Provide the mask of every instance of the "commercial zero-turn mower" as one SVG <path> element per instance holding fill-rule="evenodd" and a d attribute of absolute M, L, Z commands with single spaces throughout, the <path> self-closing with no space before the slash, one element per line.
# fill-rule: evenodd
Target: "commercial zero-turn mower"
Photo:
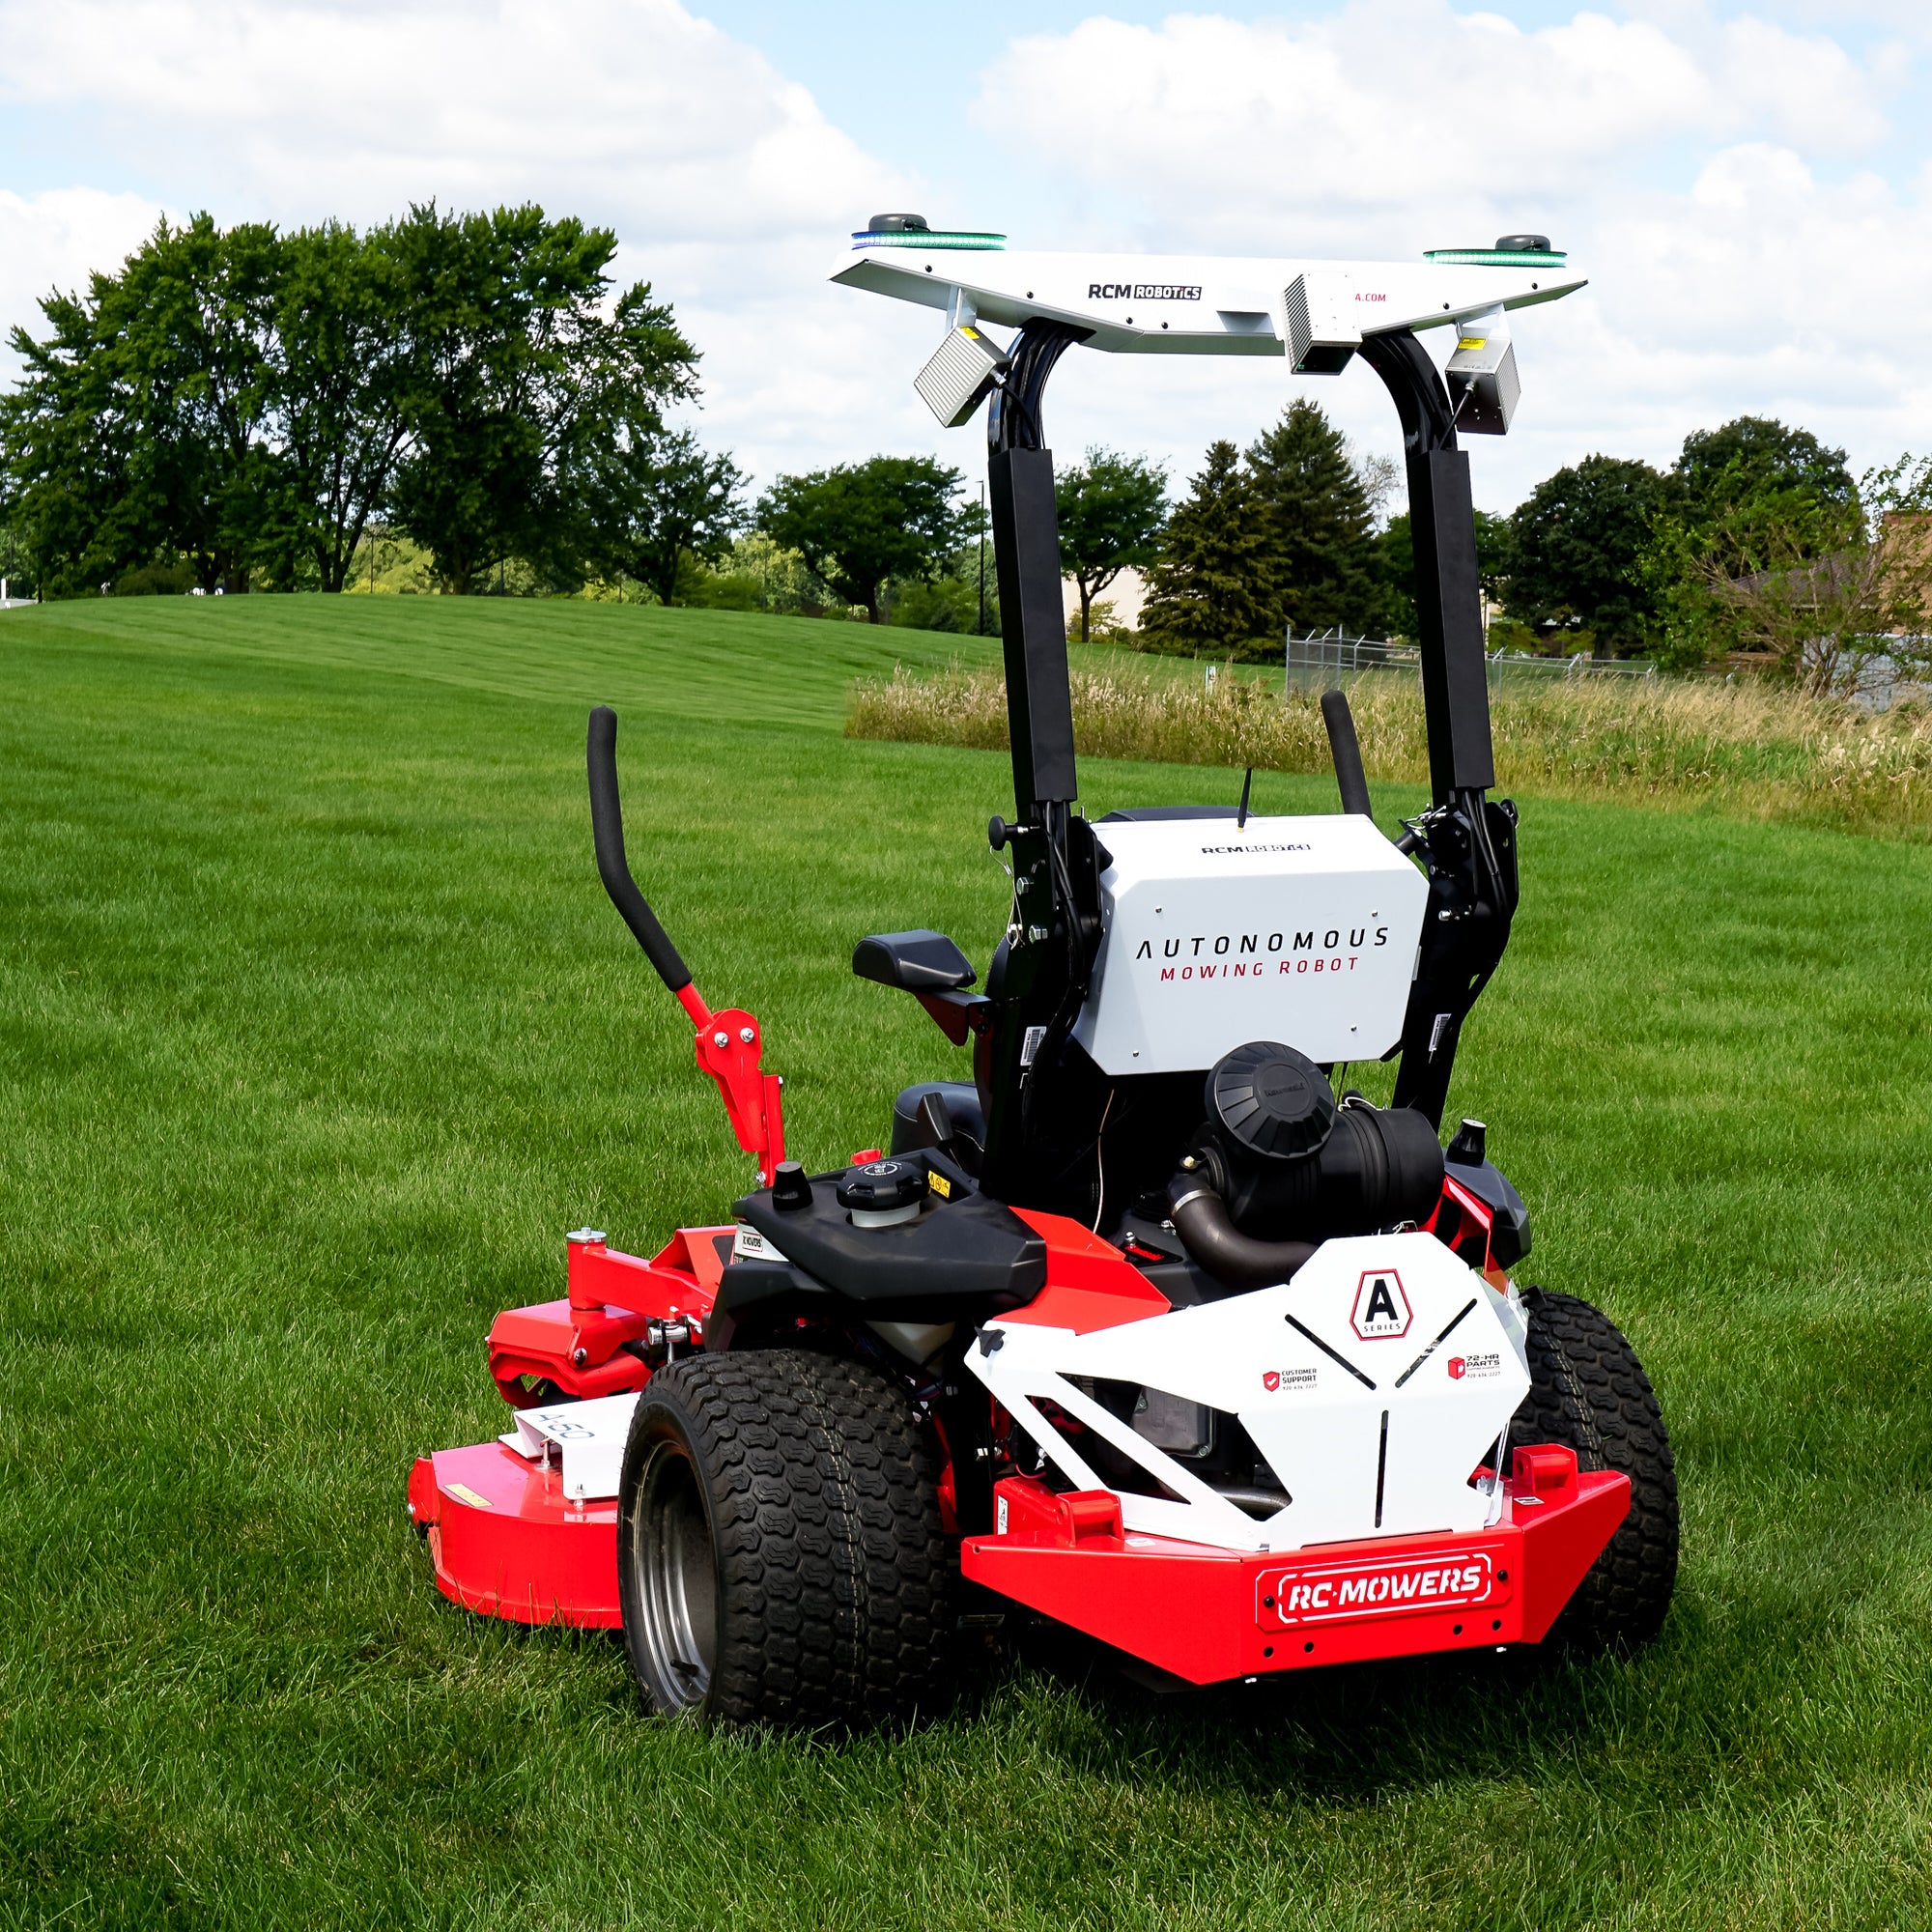
<path fill-rule="evenodd" d="M 607 893 L 679 1004 L 758 1183 L 718 1227 L 681 1229 L 647 1260 L 573 1232 L 564 1298 L 501 1313 L 489 1335 L 490 1369 L 515 1418 L 499 1439 L 418 1460 L 408 1493 L 444 1595 L 473 1610 L 533 1624 L 618 1627 L 650 1705 L 713 1720 L 849 1727 L 933 1708 L 975 1628 L 1047 1617 L 1197 1686 L 1345 1662 L 1541 1642 L 1634 1643 L 1659 1630 L 1675 1581 L 1677 1516 L 1672 1460 L 1653 1390 L 1624 1336 L 1589 1304 L 1520 1282 L 1529 1218 L 1472 1119 L 1438 1138 L 1461 1026 L 1501 957 L 1518 899 L 1517 811 L 1495 800 L 1468 467 L 1457 431 L 1504 432 L 1519 397 L 1508 316 L 1581 286 L 1541 236 L 1394 265 L 1005 253 L 997 236 L 934 233 L 916 215 L 883 215 L 859 236 L 833 279 L 945 310 L 948 329 L 917 388 L 948 424 L 989 405 L 989 469 L 1017 814 L 989 828 L 1013 875 L 1010 918 L 980 980 L 952 938 L 924 929 L 861 939 L 854 972 L 918 999 L 971 1068 L 897 1094 L 887 1146 L 815 1174 L 786 1158 L 780 1092 L 751 1012 L 711 1009 L 626 867 L 611 711 L 590 714 L 587 765 L 596 860 Z M 1079 813 L 1051 458 L 1040 431 L 1044 383 L 1071 344 L 1116 352 L 1287 355 L 1296 373 L 1334 374 L 1359 356 L 1391 391 L 1405 430 L 1434 803 L 1392 839 L 1377 827 L 1345 696 L 1322 697 L 1342 811 L 1292 818 L 1189 804 L 1084 816 Z M 1348 1064 L 1398 1060 L 1391 1106 L 1336 1088 Z M 1441 373 L 1419 331 L 1458 331 Z"/>

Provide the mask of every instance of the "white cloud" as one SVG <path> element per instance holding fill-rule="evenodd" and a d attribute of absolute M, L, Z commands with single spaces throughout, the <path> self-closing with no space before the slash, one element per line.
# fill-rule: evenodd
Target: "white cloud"
<path fill-rule="evenodd" d="M 431 197 L 460 208 L 529 200 L 611 226 L 621 238 L 618 271 L 651 278 L 704 351 L 707 410 L 697 420 L 762 472 L 820 454 L 856 398 L 832 399 L 864 378 L 878 307 L 824 286 L 830 259 L 851 226 L 906 193 L 905 177 L 867 155 L 761 56 L 668 0 L 405 0 L 403 5 L 276 4 L 276 0 L 0 0 L 0 102 L 87 117 L 124 171 L 153 182 L 176 209 L 207 207 L 222 221 L 265 215 L 288 225 L 327 215 L 375 223 Z M 79 267 L 112 267 L 153 218 L 149 212 L 127 232 L 98 224 L 62 257 L 53 242 L 64 196 L 41 197 L 43 240 L 27 251 Z M 0 279 L 0 326 L 31 321 L 36 280 Z"/>
<path fill-rule="evenodd" d="M 883 173 L 758 55 L 668 0 L 499 0 L 489 6 L 424 0 L 399 6 L 277 5 L 271 0 L 66 0 L 58 7 L 14 0 L 0 9 L 0 36 L 9 44 L 6 94 L 28 105 L 84 102 L 113 110 L 124 152 L 151 166 L 163 159 L 170 137 L 242 167 L 242 195 L 282 213 L 384 217 L 405 197 L 489 198 L 525 180 L 571 199 L 620 207 L 659 239 L 699 239 L 724 230 L 768 240 L 864 197 Z"/>
<path fill-rule="evenodd" d="M 1835 146 L 1866 143 L 1883 130 L 1875 93 L 1840 47 L 1747 19 L 1703 33 L 1701 45 L 1649 23 L 1580 12 L 1569 24 L 1526 33 L 1495 14 L 1457 14 L 1440 0 L 1367 0 L 1314 23 L 1244 23 L 1218 16 L 1176 16 L 1155 29 L 1093 18 L 1065 35 L 1018 41 L 988 73 L 978 119 L 1001 140 L 1021 142 L 1054 166 L 1172 219 L 1249 232 L 1256 216 L 1332 228 L 1385 212 L 1403 219 L 1524 196 L 1546 203 L 1617 187 L 1617 170 L 1659 143 L 1811 130 Z"/>
<path fill-rule="evenodd" d="M 1592 12 L 1531 33 L 1493 14 L 1457 14 L 1442 0 L 1357 0 L 1321 18 L 1289 24 L 1178 15 L 1151 29 L 1103 19 L 1017 43 L 990 70 L 975 115 L 986 132 L 1065 185 L 1086 213 L 1085 237 L 1111 245 L 1294 255 L 1408 256 L 1423 246 L 1481 242 L 1505 230 L 1547 230 L 1593 281 L 1589 291 L 1523 318 L 1518 333 L 1526 394 L 1517 428 L 1504 442 L 1472 440 L 1479 498 L 1504 508 L 1549 469 L 1598 447 L 1667 462 L 1688 429 L 1749 410 L 1783 413 L 1850 445 L 1861 463 L 1932 442 L 1932 393 L 1918 368 L 1918 323 L 1932 298 L 1932 217 L 1922 182 L 1902 189 L 1844 164 L 1884 143 L 1895 49 L 1880 49 L 1867 69 L 1833 40 L 1748 16 L 1717 22 L 1688 8 L 1622 21 Z M 1232 367 L 1198 382 L 1190 414 L 1223 412 L 1222 432 L 1242 436 L 1280 399 L 1247 368 Z M 1372 376 L 1358 372 L 1309 389 L 1370 447 L 1396 446 L 1392 413 Z M 1103 388 L 1123 411 L 1129 383 L 1117 375 Z"/>
<path fill-rule="evenodd" d="M 941 193 L 865 147 L 757 51 L 663 0 L 0 0 L 0 101 L 86 139 L 85 177 L 141 193 L 58 187 L 29 198 L 0 193 L 0 326 L 35 322 L 34 298 L 119 261 L 165 206 L 235 218 L 382 220 L 431 195 L 457 207 L 533 199 L 615 228 L 621 273 L 650 276 L 705 352 L 702 431 L 760 476 L 885 449 L 931 448 L 977 475 L 979 434 L 937 431 L 909 386 L 938 331 L 932 315 L 825 286 L 843 234 L 870 209 L 942 201 L 1030 244 L 1397 257 L 1521 228 L 1547 229 L 1593 279 L 1591 290 L 1524 319 L 1518 336 L 1526 398 L 1512 437 L 1472 442 L 1480 500 L 1501 509 L 1552 469 L 1596 447 L 1667 461 L 1688 429 L 1747 410 L 1772 410 L 1848 444 L 1861 464 L 1932 442 L 1932 388 L 1918 360 L 1919 319 L 1932 310 L 1932 200 L 1925 178 L 1897 179 L 1896 152 L 1926 150 L 1900 93 L 1917 70 L 1898 39 L 1847 42 L 1820 0 L 1753 0 L 1746 15 L 1647 0 L 1529 32 L 1494 12 L 1457 14 L 1446 0 L 1345 0 L 1321 17 L 1288 23 L 1179 14 L 1150 28 L 1101 18 L 1014 43 L 992 61 L 975 115 L 981 149 L 943 119 L 927 131 Z M 1393 413 L 1369 372 L 1297 384 L 1282 364 L 1072 355 L 1055 378 L 1047 417 L 1064 450 L 1097 440 L 1163 455 L 1183 475 L 1213 435 L 1248 439 L 1296 389 L 1319 396 L 1367 447 L 1395 448 Z M 1908 31 L 1918 10 L 1868 0 L 1861 17 Z"/>
<path fill-rule="evenodd" d="M 26 198 L 0 188 L 0 333 L 21 325 L 36 334 L 43 332 L 38 301 L 51 291 L 83 292 L 91 270 L 115 268 L 154 227 L 162 213 L 157 206 L 131 192 L 112 194 L 90 188 L 62 188 Z"/>

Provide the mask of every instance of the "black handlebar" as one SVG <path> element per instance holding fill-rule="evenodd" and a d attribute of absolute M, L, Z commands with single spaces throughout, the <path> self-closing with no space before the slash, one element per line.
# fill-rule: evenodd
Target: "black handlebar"
<path fill-rule="evenodd" d="M 590 712 L 587 740 L 587 768 L 594 847 L 599 873 L 610 898 L 670 992 L 677 994 L 690 984 L 693 977 L 630 873 L 626 858 L 615 757 L 617 717 L 610 707 L 600 705 Z"/>
<path fill-rule="evenodd" d="M 1346 693 L 1336 688 L 1321 694 L 1321 707 L 1331 749 L 1331 753 L 1344 813 L 1372 816 L 1372 807 L 1357 735 Z"/>

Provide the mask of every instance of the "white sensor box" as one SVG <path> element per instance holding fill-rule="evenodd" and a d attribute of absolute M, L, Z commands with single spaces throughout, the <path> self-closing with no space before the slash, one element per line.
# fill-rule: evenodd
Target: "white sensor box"
<path fill-rule="evenodd" d="M 1365 816 L 1333 814 L 1305 817 L 1250 817 L 1238 831 L 1233 819 L 1100 822 L 1094 831 L 1112 861 L 1100 877 L 1104 932 L 1093 986 L 1072 1036 L 1109 1075 L 1207 1069 L 1233 1048 L 1253 1040 L 1283 1041 L 1321 1064 L 1378 1059 L 1398 1043 L 1418 952 L 1428 887 L 1419 869 Z"/>

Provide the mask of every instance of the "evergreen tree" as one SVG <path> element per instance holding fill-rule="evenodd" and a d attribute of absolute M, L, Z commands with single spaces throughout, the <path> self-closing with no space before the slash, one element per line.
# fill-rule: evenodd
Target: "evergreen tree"
<path fill-rule="evenodd" d="M 1273 655 L 1279 648 L 1274 616 L 1265 593 L 1267 533 L 1253 489 L 1233 442 L 1223 440 L 1210 445 L 1204 469 L 1191 480 L 1188 496 L 1175 510 L 1162 534 L 1140 628 L 1144 640 L 1156 649 L 1180 653 L 1209 651 L 1234 657 Z"/>
<path fill-rule="evenodd" d="M 1298 399 L 1248 450 L 1246 460 L 1266 540 L 1264 591 L 1274 624 L 1321 630 L 1337 625 L 1359 633 L 1375 628 L 1383 619 L 1385 597 L 1376 553 L 1373 510 L 1362 478 L 1350 457 L 1345 440 L 1317 404 Z"/>

